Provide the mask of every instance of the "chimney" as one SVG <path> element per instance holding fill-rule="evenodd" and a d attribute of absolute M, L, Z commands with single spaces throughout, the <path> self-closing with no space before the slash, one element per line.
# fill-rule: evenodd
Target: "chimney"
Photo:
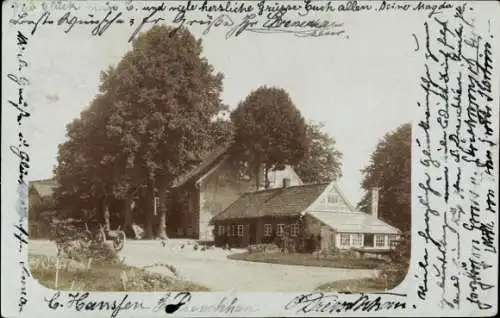
<path fill-rule="evenodd" d="M 283 178 L 283 188 L 285 188 L 289 187 L 291 182 L 290 178 Z"/>
<path fill-rule="evenodd" d="M 379 188 L 375 187 L 373 188 L 372 189 L 372 195 L 371 202 L 372 206 L 371 208 L 371 212 L 374 217 L 378 218 L 378 214 Z"/>

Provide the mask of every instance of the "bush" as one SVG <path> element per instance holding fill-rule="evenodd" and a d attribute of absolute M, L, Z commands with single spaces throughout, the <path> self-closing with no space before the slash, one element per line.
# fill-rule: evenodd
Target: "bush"
<path fill-rule="evenodd" d="M 92 263 L 101 264 L 114 264 L 119 263 L 119 258 L 117 253 L 113 247 L 108 244 L 92 244 L 88 246 L 78 245 L 74 245 L 66 247 L 63 252 L 67 258 L 77 261 L 82 262 L 86 262 L 90 259 L 92 259 Z"/>
<path fill-rule="evenodd" d="M 311 253 L 318 250 L 321 244 L 320 242 L 321 240 L 320 236 L 312 235 L 311 233 L 311 235 L 304 237 L 301 238 L 302 242 L 300 251 L 302 252 Z"/>
<path fill-rule="evenodd" d="M 91 266 L 89 268 L 83 267 L 76 262 L 69 262 L 59 259 L 59 277 L 57 290 L 80 291 L 135 291 L 142 292 L 146 291 L 150 292 L 159 291 L 208 291 L 208 288 L 191 282 L 182 280 L 177 277 L 166 276 L 158 273 L 154 273 L 144 269 L 136 268 L 122 264 L 111 264 Z M 33 277 L 39 281 L 39 283 L 49 288 L 56 288 L 55 283 L 55 277 L 57 260 L 56 257 L 50 257 L 35 255 L 29 255 L 30 270 Z M 174 267 L 167 265 L 166 266 L 176 275 L 176 271 Z"/>
<path fill-rule="evenodd" d="M 253 253 L 260 252 L 269 253 L 280 252 L 280 247 L 275 244 L 270 243 L 266 244 L 256 244 L 248 246 L 247 250 L 248 250 L 249 253 Z"/>
<path fill-rule="evenodd" d="M 173 275 L 178 276 L 180 276 L 179 275 L 176 268 L 173 265 L 164 263 L 156 263 L 154 264 L 142 267 L 142 269 L 146 269 L 156 267 L 164 267 L 168 269 Z"/>
<path fill-rule="evenodd" d="M 354 249 L 350 248 L 352 249 L 340 250 L 339 249 L 339 253 L 341 257 L 345 258 L 349 258 L 353 259 L 360 258 L 359 252 L 358 252 Z"/>
<path fill-rule="evenodd" d="M 405 233 L 402 238 L 388 256 L 390 261 L 379 268 L 379 278 L 382 279 L 387 280 L 387 285 L 392 287 L 396 286 L 402 282 L 406 275 L 409 267 L 411 246 L 411 239 L 409 234 Z"/>
<path fill-rule="evenodd" d="M 337 247 L 333 247 L 329 249 L 324 249 L 313 253 L 316 257 L 318 259 L 323 259 L 336 261 L 342 259 L 347 260 L 352 259 L 350 260 L 360 259 L 360 256 L 358 252 L 354 249 L 348 249 L 344 250 L 336 248 Z"/>

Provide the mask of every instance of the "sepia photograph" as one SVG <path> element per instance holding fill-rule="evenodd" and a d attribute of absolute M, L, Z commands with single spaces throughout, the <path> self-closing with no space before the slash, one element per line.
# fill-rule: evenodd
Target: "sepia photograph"
<path fill-rule="evenodd" d="M 2 212 L 2 239 L 2 295 L 15 287 L 8 306 L 19 314 L 127 316 L 178 314 L 182 316 L 213 315 L 290 316 L 377 313 L 389 316 L 438 313 L 445 316 L 478 310 L 477 315 L 496 311 L 498 292 L 493 271 L 497 269 L 498 117 L 498 56 L 496 44 L 500 11 L 492 5 L 442 1 L 106 1 L 29 0 L 5 4 L 3 52 L 9 68 L 3 72 L 2 90 L 8 93 L 2 108 Z"/>
<path fill-rule="evenodd" d="M 404 102 L 404 96 L 388 96 L 378 80 L 377 68 L 368 73 L 356 60 L 385 54 L 385 49 L 350 55 L 345 51 L 322 53 L 315 48 L 328 44 L 329 38 L 317 38 L 310 50 L 282 54 L 303 38 L 284 42 L 265 38 L 265 51 L 234 42 L 221 49 L 217 40 L 201 38 L 185 27 L 174 27 L 166 23 L 143 31 L 129 44 L 113 51 L 118 57 L 90 65 L 81 81 L 85 87 L 53 85 L 41 105 L 52 110 L 64 107 L 64 116 L 56 116 L 50 121 L 34 121 L 45 134 L 44 160 L 37 171 L 43 178 L 29 181 L 29 256 L 31 273 L 42 285 L 57 289 L 84 290 L 294 291 L 316 289 L 324 291 L 375 291 L 392 289 L 402 281 L 407 272 L 410 254 L 411 202 L 411 102 Z M 303 57 L 315 55 L 316 62 L 312 67 Z M 343 61 L 352 64 L 352 73 L 347 75 Z M 398 73 L 391 71 L 387 81 L 397 81 Z M 64 265 L 55 277 L 57 263 Z M 369 92 L 369 97 L 355 92 Z M 74 94 L 79 98 L 64 100 Z"/>

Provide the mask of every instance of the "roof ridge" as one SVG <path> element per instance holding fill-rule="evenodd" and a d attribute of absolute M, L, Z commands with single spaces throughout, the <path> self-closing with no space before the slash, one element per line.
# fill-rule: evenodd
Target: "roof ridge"
<path fill-rule="evenodd" d="M 193 178 L 198 177 L 198 178 L 204 175 L 203 171 L 205 171 L 205 175 L 207 173 L 214 167 L 228 156 L 228 152 L 232 145 L 231 141 L 218 145 L 204 156 L 199 163 L 183 174 L 177 177 L 174 183 L 173 187 L 176 188 L 181 186 Z"/>
<path fill-rule="evenodd" d="M 248 191 L 243 194 L 246 194 L 260 193 L 276 191 L 280 190 L 284 190 L 292 188 L 298 188 L 305 187 L 320 186 L 327 185 L 331 184 L 326 182 L 324 183 L 310 183 L 304 184 L 292 185 L 285 187 L 278 187 L 274 188 L 262 189 L 252 191 Z"/>

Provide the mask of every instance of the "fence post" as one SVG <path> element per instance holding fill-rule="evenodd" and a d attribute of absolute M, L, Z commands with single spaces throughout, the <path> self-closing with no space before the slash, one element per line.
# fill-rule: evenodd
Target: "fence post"
<path fill-rule="evenodd" d="M 59 257 L 57 257 L 56 260 L 56 266 L 55 283 L 55 288 L 57 291 L 58 286 L 59 270 Z"/>

